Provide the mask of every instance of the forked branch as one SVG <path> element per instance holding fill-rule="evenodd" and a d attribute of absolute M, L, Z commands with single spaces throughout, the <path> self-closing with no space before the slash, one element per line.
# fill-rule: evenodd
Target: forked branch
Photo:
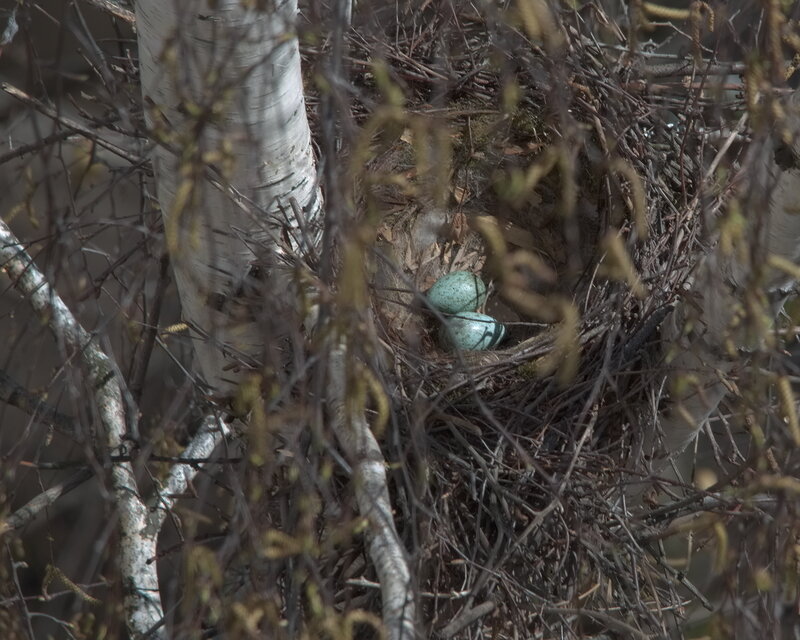
<path fill-rule="evenodd" d="M 125 405 L 117 368 L 111 358 L 98 346 L 96 338 L 83 328 L 43 275 L 5 222 L 0 219 L 0 269 L 8 275 L 14 286 L 29 302 L 42 321 L 47 323 L 56 339 L 68 353 L 78 355 L 85 366 L 102 427 L 105 448 L 108 455 L 119 455 L 124 453 L 127 428 Z M 120 545 L 119 562 L 124 581 L 126 617 L 131 631 L 137 635 L 144 635 L 159 627 L 163 619 L 156 568 L 154 539 L 149 539 L 144 534 L 148 521 L 148 511 L 139 494 L 132 464 L 128 462 L 118 462 L 110 467 L 111 482 L 116 502 L 120 526 Z"/>

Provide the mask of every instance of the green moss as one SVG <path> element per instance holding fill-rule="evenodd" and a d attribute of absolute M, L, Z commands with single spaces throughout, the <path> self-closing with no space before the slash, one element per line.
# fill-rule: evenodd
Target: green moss
<path fill-rule="evenodd" d="M 541 116 L 541 111 L 528 108 L 519 108 L 514 112 L 511 125 L 511 131 L 513 139 L 522 140 L 538 139 L 542 137 L 545 130 L 544 122 Z"/>
<path fill-rule="evenodd" d="M 530 380 L 538 378 L 539 367 L 537 365 L 536 361 L 529 361 L 522 364 L 517 367 L 517 372 L 523 379 Z"/>

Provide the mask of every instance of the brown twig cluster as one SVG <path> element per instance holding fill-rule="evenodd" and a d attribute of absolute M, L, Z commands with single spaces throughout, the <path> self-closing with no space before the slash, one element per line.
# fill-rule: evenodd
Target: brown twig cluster
<path fill-rule="evenodd" d="M 710 440 L 716 461 L 729 476 L 714 487 L 730 496 L 709 505 L 690 483 L 670 481 L 670 496 L 690 496 L 669 511 L 641 512 L 641 496 L 654 482 L 641 447 L 647 433 L 658 429 L 659 410 L 670 399 L 664 376 L 670 346 L 661 344 L 660 325 L 687 293 L 695 265 L 718 241 L 717 231 L 747 167 L 742 151 L 747 138 L 740 117 L 747 105 L 746 65 L 726 58 L 703 28 L 684 40 L 700 53 L 686 58 L 664 43 L 682 34 L 674 22 L 661 25 L 668 33 L 631 29 L 593 4 L 558 14 L 539 7 L 479 16 L 466 10 L 456 16 L 431 8 L 421 14 L 400 14 L 392 37 L 352 35 L 350 63 L 360 92 L 353 114 L 369 130 L 383 104 L 371 72 L 379 58 L 408 100 L 403 117 L 385 116 L 381 132 L 400 124 L 394 145 L 385 146 L 377 168 L 400 180 L 364 175 L 366 214 L 377 228 L 376 260 L 390 263 L 396 279 L 377 279 L 373 299 L 395 362 L 389 381 L 394 419 L 385 441 L 401 469 L 395 472 L 398 517 L 417 568 L 423 615 L 438 637 L 580 637 L 605 632 L 625 637 L 667 636 L 690 615 L 729 629 L 718 617 L 697 610 L 722 611 L 731 604 L 722 593 L 754 594 L 730 564 L 736 552 L 717 547 L 719 578 L 711 596 L 673 565 L 660 541 L 675 533 L 666 525 L 679 515 L 703 519 L 704 541 L 688 540 L 689 551 L 727 543 L 728 508 L 744 516 L 730 529 L 738 553 L 748 554 L 747 531 L 767 526 L 741 497 L 750 491 L 734 478 L 755 463 L 731 431 L 755 405 L 744 388 L 751 384 L 764 391 L 755 374 L 733 393 Z M 437 275 L 455 268 L 473 269 L 492 279 L 498 300 L 515 310 L 511 344 L 492 353 L 451 355 L 441 350 L 422 293 Z M 429 144 L 413 117 L 431 119 L 447 127 L 453 140 L 442 232 L 432 240 L 417 241 L 421 220 L 442 216 L 410 156 Z M 652 55 L 631 49 L 634 36 L 650 35 L 659 46 Z M 768 526 L 785 544 L 795 526 L 788 510 L 780 526 Z M 765 396 L 757 403 L 766 421 L 781 410 Z M 746 598 L 733 606 L 744 618 L 753 601 Z M 789 432 L 778 429 L 773 436 L 778 447 Z M 790 474 L 794 462 L 772 468 Z M 775 357 L 772 346 L 756 362 Z M 466 219 L 467 232 L 459 235 L 459 219 Z"/>
<path fill-rule="evenodd" d="M 166 488 L 150 519 L 175 524 L 158 546 L 162 573 L 178 576 L 165 592 L 166 626 L 187 638 L 224 627 L 232 638 L 270 629 L 272 637 L 373 637 L 379 626 L 381 580 L 363 550 L 364 519 L 387 519 L 391 510 L 382 492 L 378 511 L 357 510 L 352 485 L 360 464 L 378 477 L 384 455 L 400 548 L 408 551 L 420 628 L 439 638 L 668 637 L 692 623 L 697 636 L 774 628 L 786 623 L 796 594 L 799 425 L 792 390 L 796 372 L 781 350 L 793 336 L 792 325 L 758 324 L 767 296 L 754 276 L 731 323 L 761 328 L 749 345 L 732 344 L 727 357 L 749 363 L 726 379 L 730 397 L 705 430 L 716 479 L 704 483 L 649 467 L 647 446 L 672 391 L 665 382 L 670 353 L 660 329 L 677 305 L 690 303 L 695 268 L 710 251 L 759 253 L 737 215 L 757 222 L 762 212 L 743 189 L 749 169 L 743 150 L 780 130 L 782 119 L 777 52 L 793 45 L 793 23 L 775 9 L 723 16 L 702 2 L 682 14 L 645 2 L 614 12 L 595 2 L 569 8 L 528 0 L 506 7 L 504 3 L 418 2 L 360 7 L 342 42 L 330 42 L 320 6 L 305 7 L 308 104 L 321 156 L 328 244 L 297 272 L 353 352 L 339 367 L 355 398 L 338 389 L 335 410 L 325 406 L 322 337 L 293 325 L 284 343 L 267 345 L 274 359 L 233 404 L 233 412 L 248 422 L 239 452 L 200 464 L 222 435 L 177 458 L 185 422 L 213 426 L 169 405 L 163 418 L 144 414 L 144 434 L 121 459 Z M 121 54 L 106 67 L 97 59 L 96 73 L 119 104 L 67 116 L 26 92 L 6 84 L 3 91 L 55 122 L 53 132 L 0 155 L 0 166 L 74 142 L 89 145 L 74 191 L 80 195 L 99 147 L 126 164 L 109 168 L 110 178 L 146 181 L 153 174 L 135 137 L 146 139 L 132 58 Z M 174 354 L 185 324 L 159 329 L 168 266 L 150 246 L 162 234 L 152 199 L 145 198 L 130 232 L 143 234 L 95 280 L 72 292 L 74 301 L 101 295 L 113 278 L 145 338 L 120 338 L 119 361 L 139 406 L 153 350 Z M 438 276 L 455 268 L 479 272 L 490 285 L 490 311 L 507 324 L 510 339 L 499 349 L 475 354 L 447 352 L 437 340 L 438 318 L 423 294 Z M 1 398 L 66 434 L 89 432 L 88 425 L 0 372 Z M 335 443 L 326 412 L 367 417 L 376 438 L 342 453 Z M 78 481 L 67 478 L 8 517 L 7 528 L 22 527 L 50 507 Z M 131 255 L 150 262 L 150 286 L 124 271 Z M 157 462 L 180 460 L 164 485 L 158 482 Z M 713 568 L 713 581 L 690 571 L 694 556 Z M 133 16 L 117 4 L 94 1 L 128 23 Z M 714 39 L 721 31 L 741 35 L 728 50 Z M 71 219 L 77 234 L 87 243 L 91 226 Z M 179 516 L 171 510 L 180 497 L 191 503 Z M 19 586 L 8 600 L 18 605 L 27 596 Z M 109 214 L 103 228 L 126 227 Z M 263 295 L 254 266 L 254 295 Z"/>

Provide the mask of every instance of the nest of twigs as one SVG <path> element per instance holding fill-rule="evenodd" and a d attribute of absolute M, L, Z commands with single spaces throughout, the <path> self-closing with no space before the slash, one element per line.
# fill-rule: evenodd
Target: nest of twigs
<path fill-rule="evenodd" d="M 774 87 L 783 85 L 782 48 L 800 43 L 786 3 L 762 3 L 725 16 L 702 1 L 677 11 L 652 2 L 414 2 L 357 4 L 351 28 L 324 3 L 301 3 L 307 31 L 301 35 L 309 113 L 319 152 L 326 213 L 323 249 L 301 257 L 279 252 L 304 278 L 296 292 L 311 293 L 302 314 L 264 303 L 278 285 L 265 277 L 277 257 L 270 243 L 237 292 L 264 320 L 266 364 L 231 404 L 237 417 L 248 417 L 243 439 L 205 469 L 185 522 L 163 535 L 159 559 L 175 637 L 208 637 L 226 623 L 231 638 L 270 633 L 275 637 L 376 637 L 382 588 L 363 542 L 365 515 L 357 506 L 351 465 L 330 426 L 325 363 L 329 326 L 348 340 L 353 411 L 375 428 L 387 466 L 396 529 L 408 554 L 423 629 L 434 638 L 514 638 L 777 637 L 799 593 L 800 422 L 790 384 L 800 379 L 779 348 L 796 327 L 762 322 L 773 341 L 757 340 L 727 380 L 736 405 L 723 405 L 714 427 L 706 429 L 719 480 L 708 493 L 652 469 L 645 446 L 670 402 L 662 325 L 676 307 L 692 307 L 691 277 L 709 254 L 728 203 L 740 201 L 739 249 L 770 196 L 736 193 L 748 169 L 744 152 L 770 137 L 782 108 Z M 477 273 L 490 287 L 485 311 L 505 324 L 509 338 L 495 350 L 457 353 L 443 348 L 425 292 L 441 275 L 458 269 Z M 156 205 L 143 196 L 142 223 L 113 224 L 116 193 L 103 207 L 89 185 L 67 226 L 54 212 L 48 237 L 59 242 L 62 226 L 84 271 L 82 245 L 99 215 L 105 228 L 127 229 L 144 262 L 157 255 L 139 235 L 162 233 Z M 174 462 L 194 417 L 206 414 L 209 396 L 202 392 L 184 416 L 159 371 L 142 407 L 151 407 L 143 461 L 152 451 Z M 152 306 L 141 304 L 141 336 L 122 313 L 132 375 L 141 392 L 149 355 L 139 361 L 139 343 L 179 345 L 174 360 L 184 366 L 179 324 L 158 331 L 160 299 L 168 284 L 167 261 L 161 260 Z M 135 136 L 104 114 L 127 114 L 109 99 L 107 112 L 92 104 L 81 115 L 92 126 L 79 129 L 65 119 L 62 130 L 5 154 L 6 161 L 77 136 L 91 148 L 106 135 Z M 121 272 L 114 308 L 135 299 L 127 253 L 71 293 L 79 300 L 93 300 Z M 110 68 L 126 80 L 107 95 L 129 100 L 138 145 L 150 134 L 140 112 L 135 68 L 126 45 Z M 41 581 L 24 591 L 11 579 L 11 595 L 40 599 L 51 579 L 53 538 L 47 529 Z M 705 545 L 714 550 L 714 592 L 688 572 L 691 556 Z M 125 155 L 124 175 L 140 191 L 152 172 L 140 152 Z M 86 625 L 120 625 L 121 599 L 112 597 Z M 668 537 L 685 532 L 688 538 L 679 567 L 667 553 Z M 745 291 L 753 316 L 769 306 L 755 286 Z M 686 620 L 703 606 L 719 615 L 694 618 L 702 624 L 685 634 Z M 116 560 L 96 543 L 96 566 Z M 320 310 L 319 332 L 310 329 L 310 307 Z M 53 120 L 58 114 L 38 101 L 25 99 Z M 800 165 L 790 152 L 778 161 Z M 222 312 L 230 300 L 211 301 Z"/>
<path fill-rule="evenodd" d="M 534 13 L 458 14 L 429 6 L 419 14 L 398 15 L 398 29 L 371 37 L 366 29 L 349 38 L 360 100 L 353 117 L 370 125 L 377 152 L 364 161 L 362 208 L 376 230 L 373 299 L 383 339 L 393 358 L 391 434 L 384 434 L 388 460 L 405 462 L 394 474 L 398 522 L 420 578 L 422 612 L 437 637 L 587 637 L 601 632 L 628 638 L 665 633 L 698 590 L 669 564 L 644 521 L 630 522 L 627 501 L 641 495 L 648 480 L 637 449 L 645 429 L 653 429 L 663 392 L 664 365 L 658 327 L 670 312 L 700 254 L 708 215 L 718 211 L 728 185 L 703 199 L 697 197 L 704 171 L 708 122 L 722 123 L 737 98 L 721 108 L 714 73 L 729 73 L 734 66 L 702 67 L 688 61 L 649 68 L 645 57 L 629 54 L 631 33 L 594 5 L 556 15 L 536 3 Z M 474 354 L 445 352 L 436 341 L 436 321 L 425 309 L 424 292 L 440 274 L 466 267 L 493 283 L 492 301 L 511 327 L 511 339 L 498 350 Z M 390 85 L 403 88 L 405 116 L 374 121 Z M 435 158 L 452 157 L 443 178 L 431 162 L 425 174 L 416 163 L 427 151 Z M 365 72 L 378 57 L 386 62 L 381 80 Z M 446 128 L 451 148 L 438 147 L 434 129 Z M 665 520 L 682 512 L 680 507 L 657 516 Z"/>

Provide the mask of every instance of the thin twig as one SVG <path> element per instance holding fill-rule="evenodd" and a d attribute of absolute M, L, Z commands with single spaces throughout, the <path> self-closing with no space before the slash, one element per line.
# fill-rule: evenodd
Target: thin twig
<path fill-rule="evenodd" d="M 10 530 L 20 529 L 28 524 L 38 515 L 47 508 L 53 505 L 57 500 L 82 484 L 94 475 L 91 470 L 83 469 L 65 481 L 57 484 L 36 496 L 11 514 L 4 521 L 0 522 L 0 535 Z"/>
<path fill-rule="evenodd" d="M 158 280 L 152 302 L 150 313 L 146 320 L 146 324 L 132 368 L 130 390 L 136 402 L 140 401 L 145 378 L 157 335 L 162 306 L 166 289 L 169 282 L 169 256 L 165 253 L 161 256 Z"/>
<path fill-rule="evenodd" d="M 71 436 L 75 436 L 75 422 L 73 418 L 59 411 L 45 400 L 44 394 L 33 393 L 21 385 L 2 370 L 0 370 L 0 400 L 23 411 L 34 419 L 63 434 Z"/>
<path fill-rule="evenodd" d="M 3 82 L 0 86 L 0 90 L 55 121 L 67 129 L 88 139 L 134 166 L 145 164 L 146 159 L 135 155 L 103 138 L 95 131 L 76 121 L 61 115 L 57 110 L 49 107 L 25 92 L 9 83 Z"/>
<path fill-rule="evenodd" d="M 135 14 L 131 11 L 123 7 L 118 3 L 112 0 L 82 0 L 91 5 L 109 13 L 114 16 L 126 22 L 132 26 L 135 26 Z"/>
<path fill-rule="evenodd" d="M 457 617 L 440 630 L 438 635 L 445 639 L 450 638 L 462 630 L 482 617 L 491 613 L 496 607 L 495 602 L 488 600 L 474 607 L 461 612 Z"/>

